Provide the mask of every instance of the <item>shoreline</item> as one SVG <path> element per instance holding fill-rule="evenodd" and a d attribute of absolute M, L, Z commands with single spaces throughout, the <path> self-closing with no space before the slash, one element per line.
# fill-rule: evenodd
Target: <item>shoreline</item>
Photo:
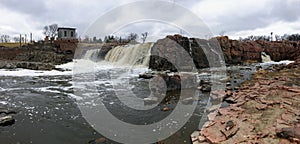
<path fill-rule="evenodd" d="M 274 66 L 274 70 L 260 70 L 256 72 L 250 80 L 241 85 L 239 91 L 235 92 L 229 97 L 235 104 L 231 104 L 227 107 L 219 108 L 216 113 L 209 114 L 211 121 L 199 131 L 191 135 L 193 144 L 204 143 L 241 143 L 245 142 L 272 143 L 295 143 L 300 142 L 300 111 L 299 107 L 300 103 L 300 85 L 299 81 L 300 75 L 300 58 L 293 63 L 286 66 Z"/>

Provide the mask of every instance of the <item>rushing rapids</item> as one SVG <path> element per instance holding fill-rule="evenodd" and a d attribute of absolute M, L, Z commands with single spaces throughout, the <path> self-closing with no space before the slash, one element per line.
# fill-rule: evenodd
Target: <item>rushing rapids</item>
<path fill-rule="evenodd" d="M 135 65 L 148 66 L 149 64 L 150 55 L 150 51 L 153 45 L 153 43 L 144 43 L 146 44 L 141 44 L 122 46 L 118 46 L 109 51 L 107 55 L 105 56 L 105 60 L 119 66 L 124 65 L 128 65 L 130 66 Z"/>

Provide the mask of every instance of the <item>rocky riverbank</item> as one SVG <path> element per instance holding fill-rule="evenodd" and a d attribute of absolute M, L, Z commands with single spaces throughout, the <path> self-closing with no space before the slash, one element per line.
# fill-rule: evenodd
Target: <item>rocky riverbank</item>
<path fill-rule="evenodd" d="M 189 55 L 193 60 L 196 69 L 198 69 L 210 67 L 211 65 L 218 66 L 212 62 L 220 61 L 219 55 L 215 55 L 216 52 L 223 54 L 226 64 L 230 65 L 234 65 L 248 63 L 255 63 L 262 62 L 261 53 L 263 52 L 270 56 L 271 59 L 275 61 L 290 60 L 295 60 L 300 53 L 300 43 L 295 41 L 266 41 L 262 40 L 252 41 L 245 41 L 231 40 L 226 36 L 213 38 L 208 40 L 196 38 L 190 38 L 179 35 L 170 35 L 163 39 L 158 40 L 154 45 L 151 51 L 151 55 L 150 59 L 149 68 L 153 70 L 164 71 L 169 70 L 173 71 L 177 71 L 176 67 L 172 62 L 176 62 L 178 67 L 185 69 L 184 65 L 188 64 L 186 62 L 187 58 L 181 57 L 183 52 L 180 52 L 175 49 L 176 48 L 184 49 Z M 173 57 L 176 53 L 179 57 Z M 218 52 L 218 48 L 219 46 L 221 51 Z M 185 68 L 189 70 L 192 68 Z"/>
<path fill-rule="evenodd" d="M 268 70 L 260 70 L 255 74 L 253 75 L 253 79 L 244 83 L 238 91 L 231 93 L 229 98 L 227 94 L 227 99 L 231 99 L 232 103 L 227 107 L 223 107 L 209 114 L 208 117 L 210 121 L 201 130 L 201 131 L 192 135 L 192 140 L 194 144 L 201 143 L 226 143 L 230 144 L 235 143 L 299 143 L 300 137 L 300 92 L 300 58 L 291 64 L 286 66 L 276 66 Z"/>
<path fill-rule="evenodd" d="M 54 44 L 50 44 L 36 43 L 37 44 L 26 45 L 20 48 L 9 48 L 1 47 L 0 52 L 0 69 L 11 69 L 20 68 L 36 70 L 51 70 L 55 69 L 55 65 L 57 65 L 65 63 L 72 61 L 74 54 L 72 53 L 60 52 Z"/>

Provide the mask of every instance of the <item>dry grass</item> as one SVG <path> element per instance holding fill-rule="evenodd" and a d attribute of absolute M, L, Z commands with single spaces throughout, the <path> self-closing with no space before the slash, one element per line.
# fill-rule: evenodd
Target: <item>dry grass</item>
<path fill-rule="evenodd" d="M 9 42 L 11 43 L 0 43 L 0 46 L 8 47 L 9 48 L 13 48 L 21 46 L 20 45 L 20 43 L 13 43 Z M 22 46 L 26 44 L 22 43 Z"/>

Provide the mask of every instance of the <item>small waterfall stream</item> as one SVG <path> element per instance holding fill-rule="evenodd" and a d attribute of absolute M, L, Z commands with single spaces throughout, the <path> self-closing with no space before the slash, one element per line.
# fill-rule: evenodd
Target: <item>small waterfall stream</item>
<path fill-rule="evenodd" d="M 262 62 L 265 62 L 263 63 L 268 62 L 272 62 L 272 61 L 269 55 L 268 55 L 264 52 L 261 53 Z"/>
<path fill-rule="evenodd" d="M 87 50 L 85 54 L 86 55 L 83 55 L 82 59 L 87 60 L 95 61 L 99 60 L 98 56 L 100 49 L 93 49 L 91 50 Z"/>

